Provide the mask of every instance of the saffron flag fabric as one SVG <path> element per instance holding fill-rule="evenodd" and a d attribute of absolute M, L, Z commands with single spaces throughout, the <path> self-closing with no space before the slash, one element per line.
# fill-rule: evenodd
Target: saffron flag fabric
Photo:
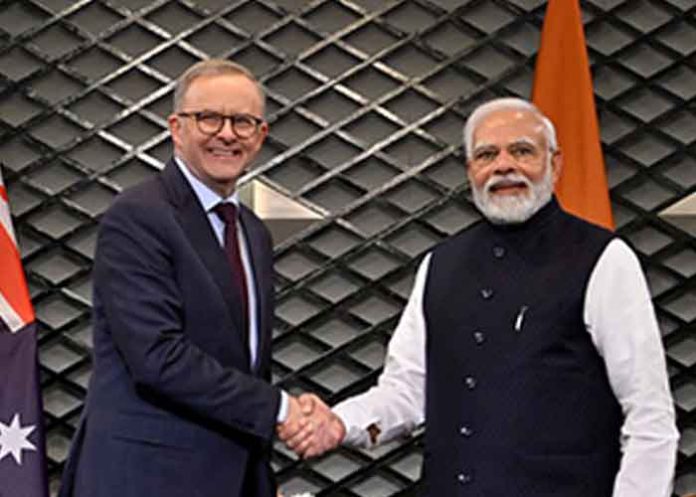
<path fill-rule="evenodd" d="M 23 271 L 19 252 L 11 221 L 8 198 L 0 170 L 0 496 L 15 497 L 47 497 L 47 486 L 40 392 L 38 377 L 36 328 L 34 315 Z"/>
<path fill-rule="evenodd" d="M 577 0 L 549 0 L 545 16 L 541 39 L 541 44 L 536 63 L 532 100 L 539 109 L 552 120 L 556 128 L 563 159 L 563 166 L 561 176 L 556 186 L 556 193 L 560 202 L 566 210 L 589 221 L 610 229 L 614 227 L 605 169 L 601 145 L 591 77 L 580 8 Z"/>

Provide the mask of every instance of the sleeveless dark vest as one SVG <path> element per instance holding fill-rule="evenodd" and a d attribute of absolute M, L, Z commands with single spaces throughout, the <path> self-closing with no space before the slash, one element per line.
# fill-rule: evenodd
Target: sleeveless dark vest
<path fill-rule="evenodd" d="M 561 211 L 554 198 L 528 221 L 520 225 L 497 226 L 484 222 L 438 246 L 434 251 L 425 288 L 424 309 L 427 326 L 426 365 L 426 421 L 424 477 L 428 497 L 610 497 L 620 460 L 619 437 L 623 414 L 612 392 L 602 361 L 583 323 L 584 295 L 591 272 L 613 234 Z"/>

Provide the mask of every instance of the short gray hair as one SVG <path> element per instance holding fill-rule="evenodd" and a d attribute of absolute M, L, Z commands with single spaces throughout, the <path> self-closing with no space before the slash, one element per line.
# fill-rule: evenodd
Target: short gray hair
<path fill-rule="evenodd" d="M 473 138 L 474 132 L 482 119 L 495 112 L 503 110 L 519 110 L 531 112 L 539 118 L 543 126 L 543 131 L 550 151 L 556 151 L 558 148 L 555 128 L 552 122 L 532 103 L 524 99 L 513 97 L 505 97 L 491 100 L 477 107 L 469 116 L 463 130 L 463 135 L 466 158 L 470 160 L 473 150 Z"/>
<path fill-rule="evenodd" d="M 231 75 L 239 75 L 245 77 L 255 84 L 261 97 L 262 113 L 265 112 L 265 94 L 259 82 L 251 71 L 242 65 L 225 59 L 206 59 L 198 62 L 189 67 L 177 80 L 174 91 L 173 100 L 173 108 L 174 112 L 180 111 L 185 96 L 193 81 L 199 77 L 208 76 Z"/>

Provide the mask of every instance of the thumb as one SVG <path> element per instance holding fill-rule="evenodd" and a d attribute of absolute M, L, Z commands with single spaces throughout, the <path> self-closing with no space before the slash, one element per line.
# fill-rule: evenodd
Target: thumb
<path fill-rule="evenodd" d="M 300 404 L 301 410 L 303 415 L 309 415 L 313 412 L 316 405 L 316 401 L 314 395 L 310 394 L 301 394 L 298 399 Z"/>

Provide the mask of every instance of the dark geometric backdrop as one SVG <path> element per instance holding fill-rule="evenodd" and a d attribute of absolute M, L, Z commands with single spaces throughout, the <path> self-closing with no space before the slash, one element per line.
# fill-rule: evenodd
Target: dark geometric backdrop
<path fill-rule="evenodd" d="M 40 354 L 51 479 L 54 490 L 82 405 L 90 370 L 91 265 L 98 219 L 119 191 L 156 173 L 170 154 L 165 118 L 169 112 L 173 79 L 191 63 L 209 56 L 228 57 L 253 69 L 267 88 L 271 136 L 248 181 L 257 181 L 315 213 L 316 221 L 276 246 L 277 292 L 274 361 L 275 380 L 290 390 L 314 390 L 333 402 L 371 385 L 382 365 L 385 347 L 410 288 L 417 261 L 436 243 L 480 219 L 469 200 L 460 141 L 461 128 L 471 107 L 495 95 L 529 96 L 545 3 L 541 0 L 342 0 L 305 2 L 290 0 L 0 0 L 0 154 L 21 248 L 41 329 Z M 647 272 L 662 329 L 681 434 L 676 492 L 681 495 L 696 491 L 696 161 L 696 0 L 583 0 L 582 4 L 617 230 L 636 248 Z M 304 464 L 277 443 L 273 463 L 288 493 L 305 490 L 331 495 L 378 497 L 407 494 L 419 476 L 421 453 L 419 436 L 370 451 L 343 450 Z"/>

